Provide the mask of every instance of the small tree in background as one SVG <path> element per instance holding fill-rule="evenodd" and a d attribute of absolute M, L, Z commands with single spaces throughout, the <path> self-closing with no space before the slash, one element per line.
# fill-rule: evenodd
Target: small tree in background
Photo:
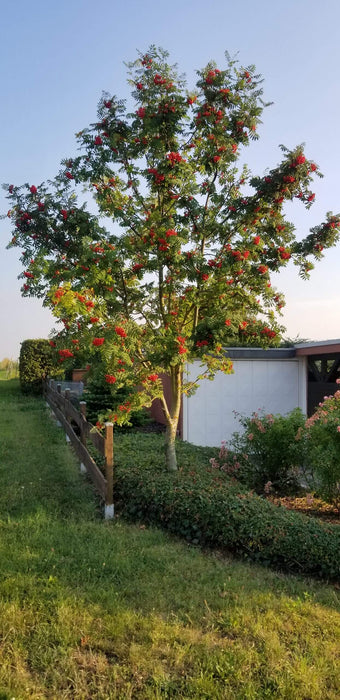
<path fill-rule="evenodd" d="M 6 377 L 8 378 L 17 376 L 18 372 L 18 361 L 5 357 L 0 363 L 0 370 L 6 373 Z"/>
<path fill-rule="evenodd" d="M 81 155 L 65 160 L 57 177 L 46 185 L 5 186 L 12 205 L 8 215 L 15 227 L 10 245 L 22 247 L 25 268 L 22 294 L 40 296 L 65 327 L 53 341 L 61 362 L 86 349 L 93 363 L 98 356 L 105 367 L 105 379 L 109 386 L 129 388 L 129 396 L 109 418 L 118 424 L 126 422 L 131 411 L 160 398 L 166 421 L 166 456 L 168 469 L 176 469 L 175 440 L 182 393 L 191 394 L 201 378 L 213 378 L 217 371 L 232 372 L 232 366 L 222 349 L 236 341 L 266 346 L 277 342 L 282 329 L 276 318 L 284 303 L 282 295 L 271 286 L 270 273 L 279 271 L 291 258 L 305 278 L 313 266 L 308 257 L 321 258 L 323 249 L 332 246 L 339 238 L 339 217 L 331 214 L 302 241 L 296 239 L 293 224 L 284 217 L 283 204 L 296 198 L 309 209 L 316 195 L 309 189 L 314 175 L 319 175 L 317 166 L 304 155 L 301 145 L 293 150 L 284 149 L 282 162 L 263 176 L 252 176 L 247 167 L 236 166 L 243 148 L 256 138 L 264 106 L 260 79 L 253 66 L 244 68 L 228 57 L 224 70 L 211 63 L 199 72 L 194 90 L 188 92 L 184 80 L 167 61 L 167 53 L 153 47 L 128 67 L 134 105 L 128 113 L 124 102 L 106 93 L 99 103 L 97 122 L 77 134 Z M 83 205 L 78 205 L 74 188 L 81 183 L 95 199 L 99 215 L 89 213 Z M 183 376 L 184 364 L 200 357 L 203 366 L 195 382 L 188 383 Z M 163 372 L 171 379 L 172 403 L 167 405 L 159 375 Z"/>

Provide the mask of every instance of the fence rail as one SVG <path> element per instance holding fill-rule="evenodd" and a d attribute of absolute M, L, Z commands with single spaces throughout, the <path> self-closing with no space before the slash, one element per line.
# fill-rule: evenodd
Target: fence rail
<path fill-rule="evenodd" d="M 105 423 L 105 438 L 101 435 L 93 425 L 86 420 L 86 402 L 80 401 L 80 412 L 75 408 L 70 399 L 70 390 L 66 388 L 63 396 L 61 385 L 51 380 L 43 386 L 45 399 L 58 420 L 65 430 L 67 436 L 81 462 L 81 471 L 86 470 L 93 482 L 96 489 L 105 502 L 105 519 L 114 517 L 113 492 L 113 423 Z M 105 477 L 89 453 L 86 446 L 89 440 L 105 459 Z M 73 427 L 72 422 L 79 428 L 79 438 Z"/>

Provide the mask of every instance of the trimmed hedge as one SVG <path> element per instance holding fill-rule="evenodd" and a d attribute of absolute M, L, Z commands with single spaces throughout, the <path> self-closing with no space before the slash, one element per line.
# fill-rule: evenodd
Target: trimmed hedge
<path fill-rule="evenodd" d="M 117 439 L 117 456 L 115 494 L 122 514 L 130 518 L 162 526 L 177 535 L 184 537 L 193 543 L 225 549 L 260 563 L 284 570 L 319 576 L 331 580 L 340 580 L 340 527 L 322 523 L 315 519 L 286 510 L 283 506 L 277 506 L 246 490 L 238 483 L 231 480 L 225 475 L 210 468 L 194 467 L 186 465 L 176 473 L 167 473 L 162 468 L 153 467 L 150 463 L 154 457 L 151 441 L 147 455 L 139 448 L 140 458 L 133 465 L 128 457 L 128 448 L 119 449 L 119 442 Z M 139 435 L 134 438 L 139 442 Z"/>
<path fill-rule="evenodd" d="M 23 393 L 30 394 L 41 394 L 42 390 L 43 380 L 55 370 L 55 366 L 53 352 L 48 340 L 44 339 L 29 339 L 22 342 L 21 345 L 19 360 L 19 376 L 21 389 Z"/>

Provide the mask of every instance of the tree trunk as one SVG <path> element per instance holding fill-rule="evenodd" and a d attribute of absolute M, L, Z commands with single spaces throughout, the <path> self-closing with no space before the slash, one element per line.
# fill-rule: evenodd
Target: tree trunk
<path fill-rule="evenodd" d="M 177 471 L 177 462 L 175 442 L 177 430 L 177 424 L 174 423 L 166 426 L 166 438 L 165 447 L 166 459 L 167 471 Z"/>
<path fill-rule="evenodd" d="M 182 373 L 180 367 L 175 367 L 170 369 L 171 389 L 171 404 L 169 408 L 164 396 L 164 394 L 161 400 L 163 410 L 166 420 L 165 449 L 167 471 L 177 471 L 177 465 L 176 450 L 175 443 L 181 405 L 182 385 Z"/>

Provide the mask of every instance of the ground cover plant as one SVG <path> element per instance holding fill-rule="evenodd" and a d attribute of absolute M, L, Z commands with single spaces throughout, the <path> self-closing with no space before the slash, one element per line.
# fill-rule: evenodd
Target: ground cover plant
<path fill-rule="evenodd" d="M 176 470 L 175 440 L 182 393 L 192 393 L 203 376 L 212 379 L 217 371 L 231 372 L 232 366 L 222 349 L 237 341 L 267 347 L 278 342 L 282 329 L 278 319 L 284 302 L 282 294 L 272 286 L 270 275 L 293 261 L 305 278 L 325 249 L 339 241 L 340 216 L 330 213 L 304 237 L 297 235 L 285 212 L 285 205 L 297 200 L 310 209 L 316 194 L 311 190 L 314 176 L 320 175 L 318 166 L 304 154 L 303 147 L 282 148 L 282 161 L 263 175 L 253 175 L 243 163 L 243 149 L 258 137 L 257 131 L 266 105 L 262 98 L 262 80 L 254 66 L 244 66 L 227 55 L 225 64 L 219 68 L 212 62 L 198 72 L 197 82 L 189 89 L 175 66 L 169 64 L 167 53 L 153 46 L 127 67 L 131 94 L 129 104 L 111 94 L 104 94 L 99 103 L 97 121 L 77 134 L 80 154 L 64 160 L 57 176 L 47 184 L 5 185 L 13 231 L 10 245 L 21 247 L 24 266 L 22 294 L 40 296 L 62 324 L 62 331 L 51 340 L 61 361 L 87 356 L 90 364 L 100 357 L 104 365 L 103 376 L 109 387 L 129 387 L 129 397 L 108 415 L 117 425 L 127 421 L 131 412 L 149 404 L 156 397 L 160 397 L 166 421 L 166 462 L 169 470 Z M 183 382 L 182 365 L 198 357 L 203 361 L 196 381 Z M 93 195 L 96 215 L 78 203 L 76 195 L 85 188 L 89 197 Z M 172 385 L 172 400 L 167 404 L 160 375 L 166 374 Z"/>
<path fill-rule="evenodd" d="M 0 382 L 0 697 L 9 700 L 95 699 L 219 698 L 301 698 L 337 700 L 340 692 L 339 669 L 340 615 L 339 589 L 310 579 L 276 573 L 268 569 L 228 558 L 219 553 L 206 553 L 173 539 L 159 530 L 118 520 L 113 524 L 101 520 L 92 487 L 83 479 L 63 434 L 51 420 L 41 399 L 21 395 L 16 381 Z"/>

